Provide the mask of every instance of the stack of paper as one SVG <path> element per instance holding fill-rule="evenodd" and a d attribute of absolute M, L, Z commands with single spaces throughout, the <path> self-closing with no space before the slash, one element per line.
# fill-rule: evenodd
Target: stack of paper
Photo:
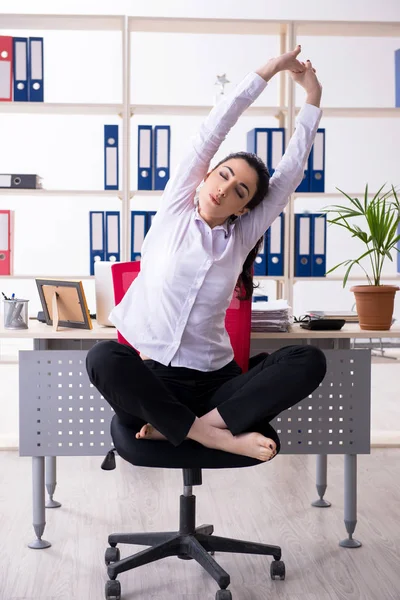
<path fill-rule="evenodd" d="M 339 310 L 341 311 L 310 311 L 306 313 L 314 318 L 335 319 L 345 319 L 346 322 L 350 323 L 355 322 L 359 322 L 358 313 L 353 311 Z"/>
<path fill-rule="evenodd" d="M 292 315 L 292 310 L 286 300 L 277 300 L 273 301 L 252 303 L 252 323 L 251 330 L 257 332 L 287 332 L 293 320 Z"/>

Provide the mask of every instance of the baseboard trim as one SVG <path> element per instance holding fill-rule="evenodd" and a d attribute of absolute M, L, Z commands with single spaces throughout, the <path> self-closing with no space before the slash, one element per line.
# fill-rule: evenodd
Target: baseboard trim
<path fill-rule="evenodd" d="M 400 447 L 400 431 L 396 430 L 390 431 L 371 431 L 371 448 L 389 448 Z"/>
<path fill-rule="evenodd" d="M 13 434 L 0 434 L 0 450 L 18 450 L 19 448 L 19 440 L 17 435 Z"/>

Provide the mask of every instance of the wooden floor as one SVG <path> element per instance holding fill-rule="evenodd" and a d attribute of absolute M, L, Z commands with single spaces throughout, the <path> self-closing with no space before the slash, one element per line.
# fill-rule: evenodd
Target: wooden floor
<path fill-rule="evenodd" d="M 269 574 L 270 558 L 217 553 L 216 558 L 231 575 L 231 589 L 234 600 L 400 600 L 400 449 L 373 449 L 372 454 L 359 457 L 357 537 L 363 542 L 363 547 L 356 550 L 342 549 L 337 542 L 346 536 L 343 520 L 343 456 L 331 456 L 328 460 L 328 490 L 326 496 L 333 504 L 330 509 L 316 509 L 309 505 L 315 498 L 315 457 L 280 456 L 270 464 L 246 469 L 204 472 L 203 486 L 194 488 L 197 497 L 198 523 L 214 523 L 215 534 L 281 545 L 287 572 L 286 581 L 271 581 Z M 27 544 L 33 537 L 31 522 L 31 460 L 17 456 L 17 452 L 1 452 L 0 457 L 0 537 L 2 550 L 0 564 L 0 600 L 102 600 L 107 577 L 103 558 L 109 532 L 174 530 L 178 522 L 178 499 L 182 489 L 181 472 L 132 467 L 118 458 L 116 471 L 106 472 L 100 469 L 101 458 L 58 458 L 58 485 L 55 497 L 63 503 L 61 508 L 46 511 L 47 525 L 44 537 L 53 543 L 50 549 L 38 551 L 28 549 Z M 183 561 L 172 557 L 120 575 L 123 600 L 214 600 L 217 585 L 194 561 Z M 140 548 L 121 547 L 123 557 Z"/>

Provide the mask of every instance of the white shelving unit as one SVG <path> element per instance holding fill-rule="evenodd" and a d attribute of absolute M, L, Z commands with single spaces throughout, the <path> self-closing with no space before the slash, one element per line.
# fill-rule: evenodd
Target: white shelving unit
<path fill-rule="evenodd" d="M 95 196 L 103 196 L 114 197 L 120 193 L 118 191 L 106 190 L 65 190 L 31 189 L 16 189 L 0 189 L 0 195 L 3 196 L 27 196 L 26 195 L 35 197 L 58 196 L 70 197 Z"/>
<path fill-rule="evenodd" d="M 171 18 L 81 15 L 18 15 L 6 14 L 1 16 L 1 27 L 2 31 L 23 29 L 36 30 L 107 31 L 118 31 L 121 36 L 122 102 L 117 104 L 53 103 L 0 103 L 0 114 L 120 115 L 122 130 L 121 143 L 122 153 L 122 168 L 121 187 L 120 191 L 85 190 L 0 190 L 0 195 L 29 195 L 37 198 L 49 196 L 72 197 L 88 196 L 99 197 L 119 197 L 121 201 L 121 260 L 130 260 L 130 215 L 131 199 L 136 196 L 156 198 L 161 192 L 145 192 L 132 189 L 130 177 L 131 129 L 131 117 L 140 115 L 189 116 L 205 116 L 211 110 L 211 106 L 135 104 L 135 98 L 131 98 L 131 37 L 138 33 L 186 33 L 216 35 L 234 34 L 255 35 L 271 35 L 277 38 L 277 53 L 296 46 L 298 36 L 379 37 L 400 37 L 400 22 L 361 22 L 221 19 Z M 325 278 L 295 278 L 293 261 L 294 251 L 294 213 L 296 197 L 326 197 L 332 199 L 343 197 L 340 193 L 323 194 L 293 194 L 286 209 L 285 230 L 285 274 L 282 278 L 263 277 L 257 278 L 276 281 L 278 297 L 285 296 L 292 305 L 295 283 L 299 281 L 339 281 L 342 277 L 332 275 Z M 288 143 L 294 129 L 295 116 L 300 109 L 295 104 L 294 84 L 290 77 L 280 74 L 276 107 L 251 107 L 243 114 L 255 117 L 275 117 L 280 125 L 287 129 L 286 139 Z M 323 107 L 325 118 L 400 118 L 400 109 L 388 107 L 376 108 Z M 13 279 L 28 279 L 34 276 L 15 274 Z M 397 276 L 385 276 L 384 280 L 396 280 Z M 360 281 L 362 277 L 350 277 Z"/>
<path fill-rule="evenodd" d="M 9 114 L 49 114 L 72 115 L 113 115 L 122 113 L 122 104 L 80 103 L 49 103 L 45 102 L 41 103 L 31 102 L 2 102 L 0 105 L 0 113 Z"/>

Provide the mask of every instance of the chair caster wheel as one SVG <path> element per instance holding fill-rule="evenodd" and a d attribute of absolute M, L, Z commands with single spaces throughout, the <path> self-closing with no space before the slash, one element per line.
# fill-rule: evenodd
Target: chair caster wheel
<path fill-rule="evenodd" d="M 105 596 L 106 600 L 121 600 L 121 585 L 119 581 L 117 580 L 110 580 L 106 582 L 105 589 Z"/>
<path fill-rule="evenodd" d="M 119 548 L 114 547 L 110 547 L 106 549 L 105 556 L 105 562 L 107 566 L 111 564 L 120 560 L 120 552 Z"/>
<path fill-rule="evenodd" d="M 216 594 L 216 600 L 232 600 L 232 595 L 230 591 L 230 590 L 225 589 L 225 590 L 220 589 L 222 590 L 218 590 Z"/>
<path fill-rule="evenodd" d="M 215 551 L 211 551 L 209 552 L 210 556 L 215 556 Z"/>
<path fill-rule="evenodd" d="M 278 561 L 275 560 L 271 563 L 270 570 L 271 579 L 275 579 L 284 580 L 285 578 L 285 566 L 284 562 L 280 560 Z"/>

